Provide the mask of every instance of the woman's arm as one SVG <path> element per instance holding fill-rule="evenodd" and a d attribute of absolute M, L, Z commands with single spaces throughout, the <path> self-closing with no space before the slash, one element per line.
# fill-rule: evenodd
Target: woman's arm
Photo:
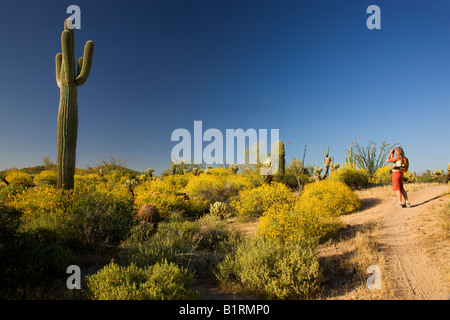
<path fill-rule="evenodd" d="M 391 153 L 388 157 L 387 162 L 394 163 L 402 158 L 399 157 L 401 156 L 395 156 L 392 154 Z"/>

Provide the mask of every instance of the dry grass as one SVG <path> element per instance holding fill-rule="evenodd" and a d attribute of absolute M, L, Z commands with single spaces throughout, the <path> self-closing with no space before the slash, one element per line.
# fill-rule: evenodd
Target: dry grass
<path fill-rule="evenodd" d="M 369 289 L 367 286 L 367 279 L 371 276 L 365 272 L 369 266 L 374 265 L 379 266 L 382 277 L 385 270 L 384 259 L 378 250 L 376 241 L 378 226 L 375 222 L 365 224 L 348 225 L 343 229 L 334 237 L 326 243 L 320 246 L 319 251 L 319 255 L 324 275 L 324 287 L 322 299 L 356 299 L 360 300 L 389 299 L 388 293 L 390 285 L 385 281 L 381 282 L 381 289 Z"/>
<path fill-rule="evenodd" d="M 431 205 L 428 210 L 420 214 L 420 223 L 417 228 L 418 233 L 417 237 L 423 246 L 427 251 L 427 253 L 434 263 L 438 264 L 442 275 L 442 279 L 450 284 L 450 191 L 444 194 Z"/>

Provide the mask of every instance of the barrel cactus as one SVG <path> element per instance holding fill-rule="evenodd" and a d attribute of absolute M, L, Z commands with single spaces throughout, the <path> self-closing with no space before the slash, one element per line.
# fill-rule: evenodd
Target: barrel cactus
<path fill-rule="evenodd" d="M 145 204 L 139 211 L 137 215 L 139 219 L 148 223 L 156 223 L 160 221 L 160 215 L 155 205 L 151 204 Z"/>
<path fill-rule="evenodd" d="M 57 132 L 57 170 L 58 174 L 57 187 L 68 190 L 74 188 L 74 180 L 76 151 L 78 120 L 78 110 L 77 95 L 78 87 L 86 82 L 91 68 L 94 49 L 94 43 L 91 41 L 87 41 L 84 48 L 84 56 L 79 58 L 77 62 L 77 68 L 75 71 L 74 34 L 74 29 L 68 27 L 69 17 L 64 24 L 64 30 L 61 35 L 62 53 L 58 53 L 55 58 L 56 66 L 56 80 L 57 84 L 60 89 L 60 100 L 58 113 Z"/>

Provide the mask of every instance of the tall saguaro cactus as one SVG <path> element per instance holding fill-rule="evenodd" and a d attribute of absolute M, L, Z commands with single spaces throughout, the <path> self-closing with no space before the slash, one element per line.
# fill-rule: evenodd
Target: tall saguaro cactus
<path fill-rule="evenodd" d="M 61 35 L 62 53 L 58 53 L 55 58 L 56 66 L 56 78 L 57 84 L 60 89 L 60 100 L 58 113 L 57 134 L 57 168 L 58 174 L 57 187 L 68 190 L 74 188 L 74 181 L 76 150 L 78 122 L 78 110 L 77 95 L 78 87 L 86 82 L 90 72 L 95 44 L 91 41 L 87 41 L 84 48 L 84 57 L 80 57 L 77 62 L 77 70 L 75 70 L 74 35 L 74 30 L 68 27 L 68 21 L 70 18 L 64 22 L 64 30 Z"/>

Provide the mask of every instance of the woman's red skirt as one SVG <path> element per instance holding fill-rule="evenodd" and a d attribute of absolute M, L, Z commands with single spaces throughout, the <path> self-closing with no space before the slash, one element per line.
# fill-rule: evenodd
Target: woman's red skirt
<path fill-rule="evenodd" d="M 392 174 L 392 180 L 393 190 L 396 191 L 401 191 L 403 188 L 403 172 L 395 171 Z"/>

